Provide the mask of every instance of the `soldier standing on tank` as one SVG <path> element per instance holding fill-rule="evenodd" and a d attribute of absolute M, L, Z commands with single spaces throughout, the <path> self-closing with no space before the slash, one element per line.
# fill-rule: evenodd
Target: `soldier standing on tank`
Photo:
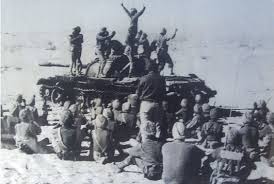
<path fill-rule="evenodd" d="M 147 57 L 145 58 L 150 58 L 150 46 L 149 42 L 147 38 L 147 34 L 145 33 L 143 33 L 140 39 L 138 44 L 140 49 L 140 47 L 142 47 L 142 51 L 140 53 L 141 55 Z"/>
<path fill-rule="evenodd" d="M 101 73 L 103 76 L 103 72 L 106 62 L 106 56 L 105 56 L 108 49 L 108 44 L 111 39 L 115 36 L 116 32 L 114 30 L 110 36 L 108 31 L 106 27 L 103 27 L 99 33 L 97 34 L 96 39 L 96 54 L 98 55 L 100 62 L 99 70 L 97 76 L 98 77 Z"/>
<path fill-rule="evenodd" d="M 128 33 L 126 39 L 126 44 L 125 53 L 128 57 L 130 62 L 129 77 L 132 75 L 133 67 L 133 48 L 136 42 L 136 37 L 138 30 L 138 21 L 139 17 L 143 14 L 146 8 L 145 5 L 142 10 L 138 12 L 137 9 L 133 8 L 129 11 L 122 3 L 121 5 L 130 18 L 130 25 L 128 31 Z"/>
<path fill-rule="evenodd" d="M 81 74 L 82 67 L 81 56 L 82 50 L 83 36 L 81 33 L 80 35 L 81 29 L 78 25 L 77 27 L 73 28 L 73 32 L 72 33 L 69 37 L 70 39 L 70 43 L 72 48 L 71 50 L 72 54 L 72 58 L 71 71 L 70 71 L 72 75 L 75 75 L 77 69 L 78 74 Z M 73 71 L 74 68 L 74 73 Z"/>
<path fill-rule="evenodd" d="M 163 70 L 166 63 L 168 63 L 169 67 L 171 70 L 171 75 L 174 75 L 173 68 L 174 65 L 170 56 L 168 53 L 168 46 L 167 42 L 175 38 L 177 31 L 177 29 L 175 29 L 175 31 L 172 37 L 167 37 L 166 35 L 167 31 L 166 28 L 163 28 L 158 39 L 156 43 L 157 47 L 157 57 L 158 59 L 159 71 L 161 71 Z"/>

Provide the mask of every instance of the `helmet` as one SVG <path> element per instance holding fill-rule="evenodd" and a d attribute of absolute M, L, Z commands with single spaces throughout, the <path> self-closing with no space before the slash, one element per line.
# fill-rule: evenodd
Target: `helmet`
<path fill-rule="evenodd" d="M 160 34 L 164 34 L 164 36 L 167 32 L 166 28 L 162 28 L 161 32 L 160 33 Z"/>
<path fill-rule="evenodd" d="M 137 13 L 137 9 L 135 8 L 131 8 L 131 12 L 130 13 L 131 15 L 135 15 Z"/>
<path fill-rule="evenodd" d="M 81 28 L 78 26 L 74 27 L 73 30 L 77 32 L 81 32 Z"/>
<path fill-rule="evenodd" d="M 101 32 L 103 32 L 107 31 L 107 28 L 106 27 L 102 27 L 101 30 Z"/>

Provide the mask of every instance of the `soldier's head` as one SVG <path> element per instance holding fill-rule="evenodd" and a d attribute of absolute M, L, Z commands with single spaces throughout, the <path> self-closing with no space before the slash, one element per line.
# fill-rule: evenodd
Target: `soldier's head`
<path fill-rule="evenodd" d="M 16 102 L 21 103 L 23 102 L 23 98 L 22 94 L 18 94 L 16 98 Z"/>
<path fill-rule="evenodd" d="M 202 108 L 203 114 L 209 114 L 210 112 L 210 105 L 206 103 L 202 105 Z"/>
<path fill-rule="evenodd" d="M 179 122 L 179 124 L 177 121 L 176 125 L 175 123 L 172 129 L 172 135 L 175 140 L 181 140 L 181 141 L 185 139 L 185 126 L 183 122 Z"/>
<path fill-rule="evenodd" d="M 187 98 L 183 98 L 181 101 L 180 105 L 182 106 L 180 107 L 187 108 L 188 106 L 188 99 Z"/>
<path fill-rule="evenodd" d="M 106 27 L 102 27 L 100 31 L 102 33 L 106 33 L 107 32 L 107 28 Z"/>
<path fill-rule="evenodd" d="M 160 34 L 165 35 L 166 35 L 167 31 L 166 28 L 162 28 L 161 32 L 160 33 Z"/>
<path fill-rule="evenodd" d="M 119 100 L 118 99 L 114 99 L 116 100 L 112 101 L 112 105 L 113 109 L 117 110 L 118 109 L 120 108 L 121 104 Z"/>
<path fill-rule="evenodd" d="M 137 9 L 135 8 L 131 8 L 130 12 L 130 16 L 131 14 L 132 16 L 136 14 L 137 13 Z"/>
<path fill-rule="evenodd" d="M 22 109 L 19 113 L 19 118 L 21 122 L 24 122 L 29 123 L 31 121 L 30 117 L 31 119 L 31 114 L 29 113 L 31 113 L 29 109 L 25 108 L 27 109 Z"/>
<path fill-rule="evenodd" d="M 274 113 L 273 112 L 269 112 L 266 117 L 267 117 L 267 123 L 268 123 L 272 126 L 274 126 Z"/>
<path fill-rule="evenodd" d="M 142 34 L 142 39 L 147 39 L 147 36 L 149 36 L 145 33 Z"/>
<path fill-rule="evenodd" d="M 80 33 L 81 31 L 81 30 L 80 26 L 77 26 L 73 28 L 73 31 L 76 33 Z"/>
<path fill-rule="evenodd" d="M 246 112 L 245 114 L 244 112 L 243 119 L 244 124 L 252 124 L 254 121 L 254 114 L 251 112 Z"/>
<path fill-rule="evenodd" d="M 200 104 L 202 101 L 202 95 L 200 94 L 196 94 L 195 97 L 195 103 Z"/>

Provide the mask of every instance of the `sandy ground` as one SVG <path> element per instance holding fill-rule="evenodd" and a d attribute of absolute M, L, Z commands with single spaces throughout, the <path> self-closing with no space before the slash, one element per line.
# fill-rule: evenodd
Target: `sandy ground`
<path fill-rule="evenodd" d="M 178 40 L 171 43 L 170 52 L 175 64 L 175 72 L 179 75 L 185 75 L 189 73 L 194 73 L 201 77 L 212 88 L 218 91 L 217 96 L 211 100 L 211 104 L 222 105 L 230 105 L 236 107 L 250 107 L 255 100 L 267 99 L 269 108 L 274 111 L 274 101 L 273 97 L 274 91 L 273 75 L 274 67 L 274 42 L 269 41 L 251 40 L 215 40 L 201 41 L 188 38 L 178 38 Z M 27 99 L 34 94 L 38 95 L 38 88 L 35 84 L 39 78 L 56 75 L 69 74 L 68 68 L 47 68 L 38 66 L 39 63 L 50 62 L 69 64 L 70 60 L 69 49 L 67 40 L 64 36 L 70 33 L 10 33 L 8 34 L 2 34 L 2 53 L 1 74 L 1 103 L 5 108 L 9 107 L 11 101 L 14 100 L 16 94 L 22 93 Z M 154 182 L 144 179 L 139 170 L 133 166 L 126 169 L 132 171 L 119 174 L 114 173 L 112 164 L 101 165 L 94 162 L 84 161 L 75 162 L 65 161 L 61 161 L 53 154 L 48 154 L 26 155 L 18 152 L 18 150 L 12 150 L 0 149 L 0 183 L 25 183 L 30 184 L 39 183 L 82 183 L 90 183 L 94 184 L 101 183 L 162 183 L 162 181 Z M 86 34 L 82 59 L 84 63 L 88 63 L 93 56 L 94 50 L 94 34 L 88 33 Z M 274 170 L 261 163 L 257 163 L 258 168 L 250 176 L 251 179 L 257 179 L 263 176 L 274 181 Z M 46 137 L 50 132 L 51 127 L 44 127 L 42 137 Z M 54 110 L 52 119 L 58 115 L 58 110 Z M 38 108 L 41 107 L 41 102 L 38 96 Z M 233 123 L 240 120 L 229 119 Z M 57 49 L 51 49 L 53 44 Z"/>

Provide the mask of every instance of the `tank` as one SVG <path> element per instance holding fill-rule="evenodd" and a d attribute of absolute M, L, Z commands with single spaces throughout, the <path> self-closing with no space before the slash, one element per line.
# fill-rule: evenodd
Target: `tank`
<path fill-rule="evenodd" d="M 78 76 L 64 75 L 54 76 L 46 78 L 42 78 L 38 80 L 37 85 L 40 85 L 40 94 L 42 98 L 48 97 L 54 103 L 65 102 L 63 101 L 69 100 L 73 101 L 80 97 L 82 97 L 87 103 L 94 98 L 100 97 L 107 103 L 115 99 L 121 99 L 135 93 L 139 82 L 140 77 L 141 77 L 147 73 L 146 68 L 146 64 L 150 61 L 143 56 L 138 56 L 134 57 L 135 63 L 133 76 L 131 78 L 127 77 L 129 70 L 129 59 L 123 54 L 121 46 L 118 42 L 114 42 L 117 49 L 112 49 L 112 52 L 104 68 L 104 76 L 98 77 L 99 63 L 98 57 L 92 63 L 88 64 L 84 75 Z M 217 94 L 217 92 L 208 87 L 203 80 L 194 74 L 190 74 L 187 76 L 164 76 L 166 81 L 167 100 L 171 101 L 176 104 L 178 104 L 182 98 L 187 98 L 193 101 L 196 94 L 202 94 L 203 98 L 206 102 Z"/>

